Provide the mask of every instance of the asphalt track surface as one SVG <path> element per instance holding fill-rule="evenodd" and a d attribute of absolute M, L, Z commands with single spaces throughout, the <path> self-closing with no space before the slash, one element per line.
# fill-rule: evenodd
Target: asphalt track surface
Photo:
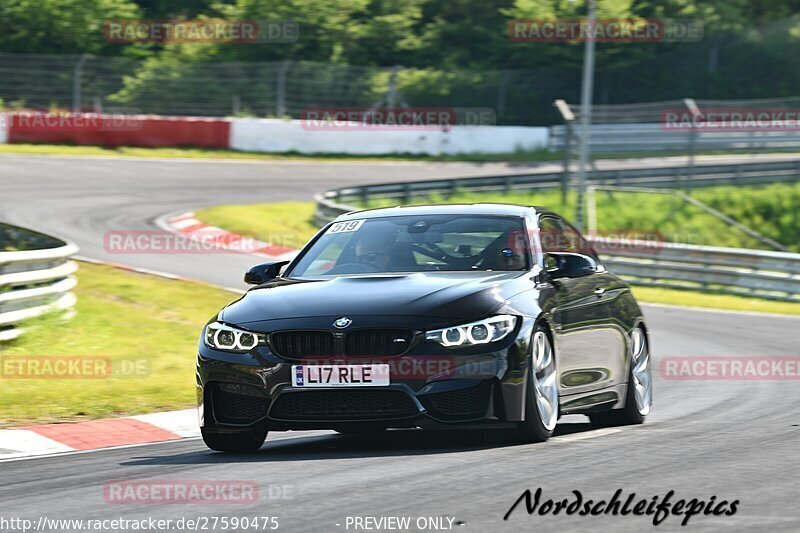
<path fill-rule="evenodd" d="M 797 381 L 691 381 L 666 379 L 657 372 L 659 360 L 667 356 L 734 356 L 745 355 L 798 356 L 800 319 L 645 306 L 654 352 L 655 405 L 645 425 L 592 431 L 584 417 L 563 417 L 555 438 L 543 444 L 519 445 L 500 434 L 393 432 L 373 437 L 344 436 L 325 431 L 271 434 L 260 453 L 248 456 L 210 453 L 198 439 L 0 463 L 0 517 L 79 519 L 275 516 L 279 519 L 279 531 L 365 531 L 348 525 L 347 517 L 411 516 L 453 518 L 455 531 L 641 531 L 653 528 L 651 516 L 528 516 L 522 505 L 505 522 L 502 517 L 525 489 L 542 488 L 544 499 L 574 498 L 573 490 L 592 500 L 609 499 L 617 489 L 647 499 L 675 491 L 673 499 L 740 500 L 735 516 L 694 516 L 684 528 L 680 517 L 668 516 L 656 531 L 800 530 L 800 459 L 800 388 Z M 218 203 L 307 200 L 313 192 L 346 184 L 529 170 L 520 166 L 422 163 L 233 163 L 0 156 L 0 220 L 58 234 L 77 242 L 85 256 L 166 271 L 227 286 L 241 287 L 241 273 L 255 259 L 241 255 L 116 255 L 103 251 L 103 234 L 110 230 L 156 229 L 155 222 L 161 215 Z M 261 495 L 256 503 L 223 505 L 106 503 L 103 488 L 111 480 L 240 480 L 257 482 Z M 0 531 L 19 531 L 7 523 Z"/>

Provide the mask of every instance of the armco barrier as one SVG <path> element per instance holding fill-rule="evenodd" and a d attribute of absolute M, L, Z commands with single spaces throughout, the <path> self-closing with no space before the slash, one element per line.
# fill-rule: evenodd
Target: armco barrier
<path fill-rule="evenodd" d="M 20 335 L 22 331 L 18 325 L 28 319 L 50 312 L 69 309 L 75 304 L 76 298 L 70 291 L 76 286 L 76 280 L 73 275 L 77 269 L 77 265 L 69 259 L 79 250 L 74 244 L 21 228 L 0 224 L 0 341 L 10 340 Z M 16 251 L 2 251 L 15 247 Z"/>
<path fill-rule="evenodd" d="M 761 183 L 784 181 L 794 181 L 800 178 L 800 159 L 784 161 L 715 165 L 696 165 L 692 167 L 678 166 L 650 168 L 635 168 L 591 171 L 586 180 L 592 184 L 618 185 L 652 187 L 686 187 L 728 184 Z M 448 195 L 458 191 L 481 192 L 487 191 L 516 192 L 563 185 L 565 176 L 563 171 L 538 173 L 439 179 L 426 181 L 394 182 L 342 188 L 324 193 L 323 198 L 341 203 L 346 203 L 355 199 L 364 201 L 371 197 L 388 198 L 406 202 L 415 197 L 436 194 Z"/>
<path fill-rule="evenodd" d="M 792 253 L 730 248 L 700 246 L 671 243 L 633 242 L 608 242 L 600 243 L 595 240 L 595 247 L 610 270 L 635 284 L 676 288 L 712 289 L 718 292 L 780 300 L 800 302 L 800 254 Z"/>
<path fill-rule="evenodd" d="M 701 246 L 659 242 L 590 239 L 610 270 L 635 284 L 677 288 L 712 290 L 719 292 L 787 301 L 800 302 L 800 254 L 743 249 Z M 357 199 L 365 202 L 377 197 L 407 200 L 417 195 L 449 192 L 462 188 L 466 190 L 500 190 L 522 184 L 537 186 L 554 183 L 552 175 L 542 175 L 539 180 L 531 176 L 512 177 L 503 176 L 371 185 L 333 190 L 316 196 L 315 221 L 321 225 L 344 213 L 358 209 L 343 202 Z M 789 168 L 795 168 L 796 162 L 790 162 Z"/>
<path fill-rule="evenodd" d="M 589 150 L 596 153 L 607 152 L 662 151 L 684 152 L 690 150 L 745 150 L 752 151 L 769 149 L 775 151 L 796 151 L 800 146 L 800 131 L 729 131 L 699 130 L 694 132 L 688 129 L 676 130 L 668 130 L 660 123 L 646 123 L 642 124 L 595 124 L 590 127 Z M 550 151 L 561 151 L 566 147 L 568 134 L 566 125 L 550 126 L 548 145 Z"/>
<path fill-rule="evenodd" d="M 179 146 L 190 146 L 210 148 L 229 148 L 230 121 L 223 119 L 196 117 L 171 117 L 136 115 L 103 115 L 87 113 L 73 114 L 22 113 L 7 113 L 5 120 L 7 124 L 9 143 L 59 143 L 83 145 L 156 147 Z"/>

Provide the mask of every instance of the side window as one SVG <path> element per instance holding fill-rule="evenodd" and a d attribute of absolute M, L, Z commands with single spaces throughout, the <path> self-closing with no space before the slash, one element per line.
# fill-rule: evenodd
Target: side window
<path fill-rule="evenodd" d="M 579 237 L 560 220 L 552 216 L 545 216 L 539 219 L 540 240 L 542 244 L 542 248 L 545 253 L 550 252 L 572 252 L 577 253 L 579 246 Z"/>
<path fill-rule="evenodd" d="M 539 237 L 541 244 L 543 254 L 544 253 L 559 251 L 555 249 L 555 245 L 553 237 L 558 231 L 558 223 L 551 217 L 539 217 L 538 224 Z"/>
<path fill-rule="evenodd" d="M 567 223 L 562 219 L 551 215 L 547 215 L 539 218 L 540 237 L 542 248 L 545 253 L 550 252 L 567 252 L 584 254 L 589 256 L 599 262 L 597 255 L 591 246 L 578 231 Z"/>

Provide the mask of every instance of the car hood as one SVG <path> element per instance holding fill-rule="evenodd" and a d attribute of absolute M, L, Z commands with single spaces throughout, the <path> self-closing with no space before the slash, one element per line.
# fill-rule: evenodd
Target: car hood
<path fill-rule="evenodd" d="M 515 271 L 498 273 L 485 272 L 427 273 L 343 276 L 330 279 L 309 281 L 291 280 L 280 280 L 259 286 L 250 290 L 239 300 L 231 304 L 221 312 L 219 319 L 232 324 L 241 324 L 291 318 L 372 315 L 395 315 L 469 319 L 485 317 L 503 305 L 508 298 L 531 287 L 530 273 Z"/>

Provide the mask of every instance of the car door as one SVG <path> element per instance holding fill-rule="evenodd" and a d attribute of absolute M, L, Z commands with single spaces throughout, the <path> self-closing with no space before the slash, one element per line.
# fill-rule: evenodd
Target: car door
<path fill-rule="evenodd" d="M 599 266 L 594 272 L 577 277 L 553 279 L 557 302 L 552 314 L 555 325 L 554 340 L 559 361 L 559 382 L 561 395 L 566 396 L 602 389 L 618 384 L 620 379 L 624 380 L 625 350 L 625 339 L 612 319 L 610 302 L 613 292 L 609 290 L 613 285 L 613 277 L 606 272 L 592 248 L 579 232 L 560 217 L 547 214 L 539 218 L 540 237 L 544 253 L 561 252 L 582 254 L 591 257 Z"/>

